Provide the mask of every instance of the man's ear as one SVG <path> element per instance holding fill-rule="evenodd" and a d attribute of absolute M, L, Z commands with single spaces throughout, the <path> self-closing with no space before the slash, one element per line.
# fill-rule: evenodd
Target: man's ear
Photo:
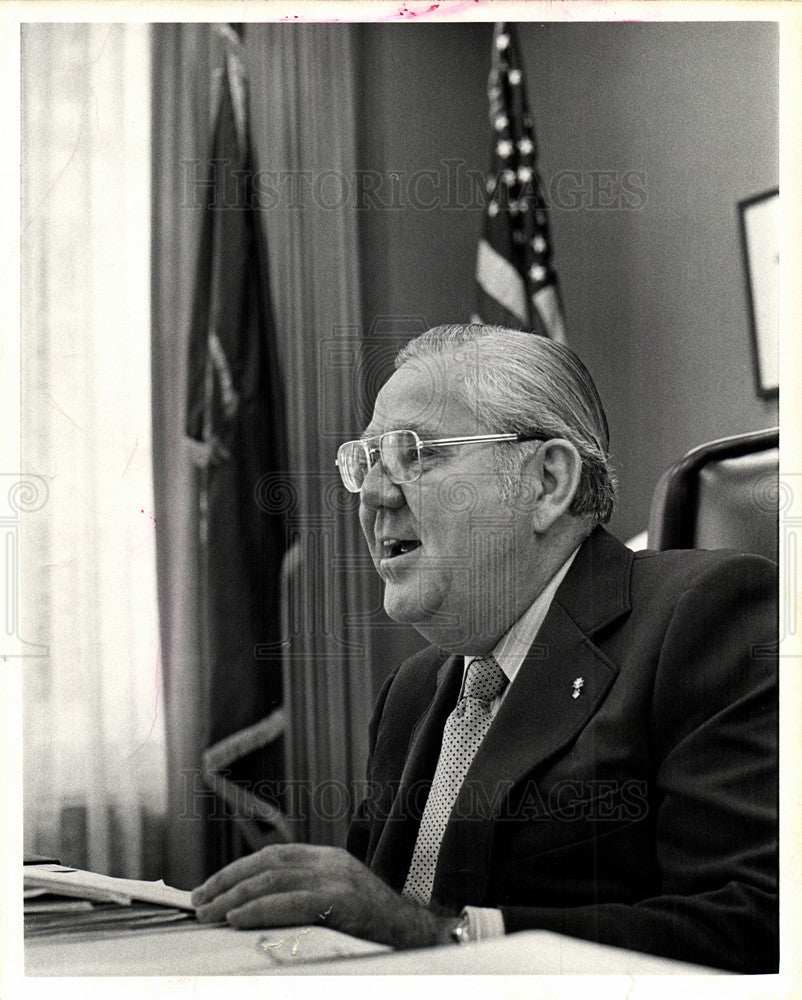
<path fill-rule="evenodd" d="M 578 489 L 581 474 L 582 460 L 576 447 L 567 439 L 555 438 L 544 443 L 537 451 L 530 461 L 529 470 L 537 484 L 537 493 L 531 511 L 533 527 L 536 532 L 545 532 L 568 510 Z"/>

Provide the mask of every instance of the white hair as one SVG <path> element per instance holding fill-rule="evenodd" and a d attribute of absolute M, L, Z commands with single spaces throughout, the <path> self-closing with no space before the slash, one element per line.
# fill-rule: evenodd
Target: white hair
<path fill-rule="evenodd" d="M 413 360 L 440 356 L 459 365 L 467 397 L 493 433 L 543 433 L 569 440 L 577 449 L 582 461 L 580 481 L 570 508 L 572 515 L 589 518 L 594 523 L 606 523 L 612 514 L 616 493 L 616 479 L 609 462 L 609 429 L 602 404 L 590 374 L 574 351 L 544 337 L 496 326 L 451 324 L 435 327 L 406 344 L 395 358 L 396 369 Z M 516 475 L 536 444 L 518 449 L 497 449 L 497 460 L 509 495 L 516 489 Z"/>

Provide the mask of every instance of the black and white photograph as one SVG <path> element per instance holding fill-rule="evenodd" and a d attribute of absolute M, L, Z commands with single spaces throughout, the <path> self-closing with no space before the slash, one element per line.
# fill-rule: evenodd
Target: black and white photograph
<path fill-rule="evenodd" d="M 381 3 L 113 6 L 24 4 L 3 22 L 4 53 L 12 53 L 9 134 L 18 131 L 3 238 L 4 345 L 8 445 L 0 475 L 3 531 L 4 929 L 4 995 L 45 995 L 105 976 L 135 987 L 211 990 L 212 976 L 252 995 L 325 983 L 353 993 L 456 988 L 453 977 L 492 976 L 495 990 L 621 996 L 634 985 L 698 995 L 789 997 L 799 983 L 797 757 L 800 694 L 796 575 L 802 509 L 794 371 L 799 301 L 788 261 L 798 262 L 798 181 L 788 166 L 796 149 L 799 19 L 787 4 L 651 4 Z"/>

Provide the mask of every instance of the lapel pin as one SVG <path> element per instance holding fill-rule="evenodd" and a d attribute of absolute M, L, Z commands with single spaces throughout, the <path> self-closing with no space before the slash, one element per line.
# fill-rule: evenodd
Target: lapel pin
<path fill-rule="evenodd" d="M 579 698 L 581 692 L 584 685 L 584 679 L 581 677 L 577 677 L 573 682 L 573 690 L 572 697 L 575 699 Z"/>

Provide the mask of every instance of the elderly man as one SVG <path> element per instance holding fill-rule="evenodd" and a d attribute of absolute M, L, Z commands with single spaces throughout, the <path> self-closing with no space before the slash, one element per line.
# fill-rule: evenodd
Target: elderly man
<path fill-rule="evenodd" d="M 615 497 L 604 411 L 589 374 L 574 353 L 543 338 L 488 326 L 449 326 L 432 329 L 403 348 L 362 438 L 340 446 L 338 463 L 345 486 L 360 495 L 360 522 L 384 588 L 384 607 L 391 619 L 412 624 L 432 645 L 400 666 L 381 690 L 371 727 L 370 794 L 352 822 L 347 850 L 297 845 L 271 847 L 227 866 L 195 891 L 199 918 L 248 927 L 318 922 L 402 948 L 461 941 L 536 928 L 738 971 L 768 972 L 777 970 L 776 736 L 775 566 L 759 557 L 698 551 L 632 553 L 605 531 Z"/>

